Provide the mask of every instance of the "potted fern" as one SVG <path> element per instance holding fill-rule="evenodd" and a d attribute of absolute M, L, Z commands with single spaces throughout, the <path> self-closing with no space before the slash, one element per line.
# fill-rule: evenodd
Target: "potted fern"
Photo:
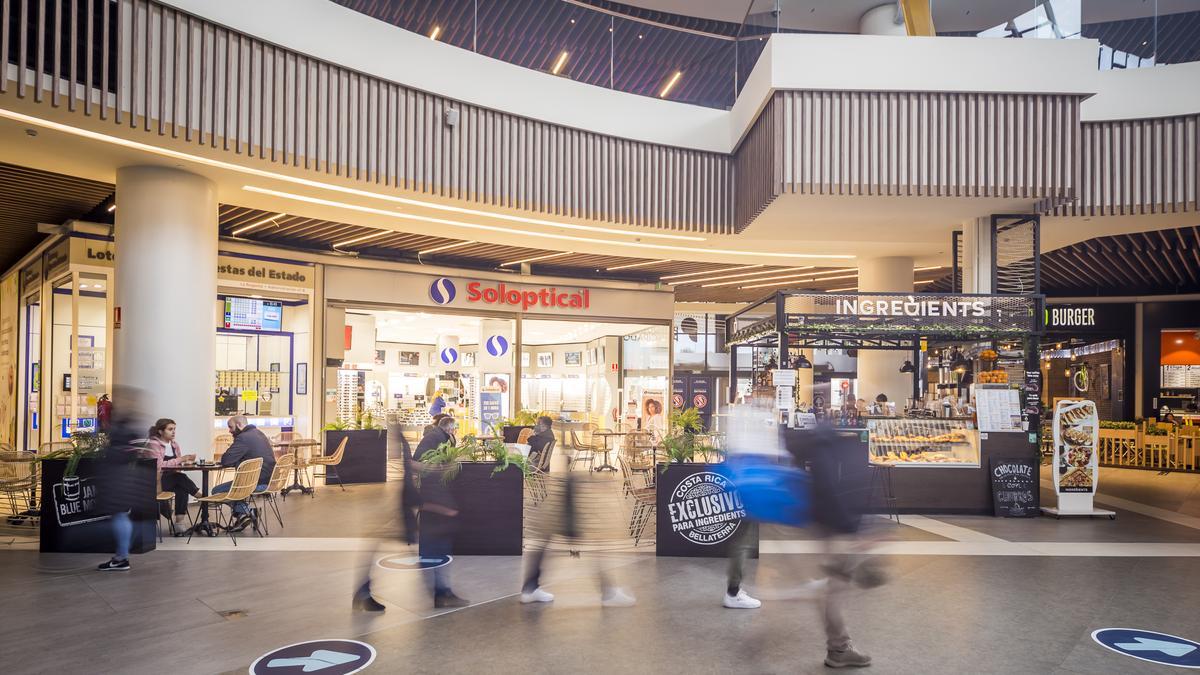
<path fill-rule="evenodd" d="M 524 479 L 529 470 L 525 457 L 509 450 L 503 442 L 496 440 L 482 442 L 472 435 L 466 435 L 457 444 L 446 442 L 423 454 L 419 462 L 426 468 L 420 481 L 438 480 L 443 484 L 434 489 L 448 489 L 454 500 L 458 511 L 455 524 L 457 530 L 453 550 L 455 555 L 521 555 L 522 545 Z"/>

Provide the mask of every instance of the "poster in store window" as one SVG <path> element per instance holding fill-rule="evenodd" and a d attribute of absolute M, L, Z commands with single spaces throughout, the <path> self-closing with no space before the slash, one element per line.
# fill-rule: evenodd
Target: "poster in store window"
<path fill-rule="evenodd" d="M 665 429 L 665 413 L 664 392 L 659 390 L 647 390 L 642 393 L 640 410 L 642 418 L 642 429 L 651 432 L 655 438 L 661 438 L 662 434 Z"/>

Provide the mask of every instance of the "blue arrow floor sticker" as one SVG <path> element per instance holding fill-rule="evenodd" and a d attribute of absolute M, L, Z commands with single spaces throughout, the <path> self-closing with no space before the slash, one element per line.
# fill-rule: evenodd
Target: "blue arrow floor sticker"
<path fill-rule="evenodd" d="M 1129 657 L 1160 664 L 1183 668 L 1200 669 L 1200 643 L 1168 634 L 1129 628 L 1104 628 L 1093 632 L 1092 637 L 1097 643 L 1110 650 Z"/>

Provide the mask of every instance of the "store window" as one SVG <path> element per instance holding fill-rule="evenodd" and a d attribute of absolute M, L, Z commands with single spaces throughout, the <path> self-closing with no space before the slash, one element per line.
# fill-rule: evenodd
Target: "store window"
<path fill-rule="evenodd" d="M 35 291 L 25 296 L 20 319 L 22 323 L 21 374 L 20 379 L 23 401 L 21 408 L 19 433 L 25 450 L 36 450 L 41 443 L 40 416 L 40 403 L 42 384 L 42 307 L 40 291 Z"/>
<path fill-rule="evenodd" d="M 108 291 L 109 283 L 107 275 L 99 272 L 74 272 L 54 282 L 52 286 L 49 380 L 44 379 L 46 371 L 39 365 L 37 375 L 30 371 L 31 383 L 51 393 L 50 441 L 66 440 L 75 431 L 91 431 L 97 429 L 97 409 L 99 398 L 109 390 L 108 341 L 110 336 L 107 319 L 109 311 Z"/>

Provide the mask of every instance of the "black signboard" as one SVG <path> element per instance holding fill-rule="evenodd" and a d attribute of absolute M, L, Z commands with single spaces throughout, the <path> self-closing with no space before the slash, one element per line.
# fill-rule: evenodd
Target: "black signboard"
<path fill-rule="evenodd" d="M 93 461 L 85 459 L 79 463 L 75 475 L 64 478 L 66 460 L 48 460 L 41 463 L 41 488 L 43 496 L 40 523 L 40 552 L 110 553 L 114 552 L 114 542 L 109 515 L 96 512 L 95 507 L 100 496 L 99 491 L 106 487 L 94 478 Z M 132 482 L 127 488 L 144 496 L 135 508 L 131 553 L 141 553 L 156 549 L 156 525 L 154 517 L 156 510 L 157 478 L 156 465 L 153 460 L 138 460 L 129 467 L 128 479 Z"/>
<path fill-rule="evenodd" d="M 1080 304 L 1048 304 L 1044 312 L 1045 329 L 1047 333 L 1068 335 L 1092 333 L 1116 336 L 1132 333 L 1135 323 L 1135 309 L 1133 303 L 1084 303 Z"/>
<path fill-rule="evenodd" d="M 990 463 L 990 480 L 992 492 L 994 515 L 1006 517 L 1033 517 L 1039 515 L 1039 472 L 1036 458 L 991 458 Z"/>
<path fill-rule="evenodd" d="M 655 469 L 660 472 L 657 479 L 656 554 L 662 556 L 705 557 L 726 557 L 733 543 L 748 537 L 751 545 L 751 555 L 758 556 L 758 534 L 756 525 L 745 519 L 745 510 L 735 486 L 711 464 L 673 464 L 666 465 L 666 470 Z"/>

